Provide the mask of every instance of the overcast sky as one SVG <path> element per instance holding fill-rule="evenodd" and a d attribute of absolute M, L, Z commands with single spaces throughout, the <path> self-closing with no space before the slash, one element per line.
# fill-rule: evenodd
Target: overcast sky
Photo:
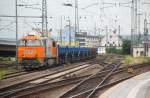
<path fill-rule="evenodd" d="M 119 7 L 118 3 L 124 3 L 131 2 L 128 0 L 78 0 L 79 6 L 79 17 L 81 17 L 80 22 L 80 29 L 83 30 L 94 31 L 95 27 L 100 29 L 101 31 L 107 26 L 111 29 L 117 29 L 119 24 L 121 27 L 121 34 L 125 35 L 130 34 L 131 18 L 131 12 L 129 7 Z M 65 3 L 72 3 L 74 6 L 74 0 L 47 0 L 48 10 L 48 29 L 52 28 L 53 30 L 53 35 L 55 35 L 60 28 L 60 23 L 61 15 L 63 18 L 63 25 L 64 27 L 67 23 L 67 18 L 68 16 L 71 20 L 71 24 L 74 25 L 74 8 L 72 7 L 67 7 L 62 5 Z M 15 18 L 0 18 L 0 38 L 15 38 Z M 19 18 L 19 32 L 20 36 L 27 33 L 31 32 L 33 27 L 41 27 L 41 19 L 37 18 L 33 19 L 25 18 Z M 0 0 L 0 15 L 15 15 L 15 0 Z M 144 4 L 145 5 L 141 4 L 145 2 L 150 2 L 149 0 L 138 0 L 140 3 L 140 7 L 139 12 L 142 13 L 141 18 L 141 32 L 143 32 L 143 20 L 145 16 L 145 13 L 147 13 L 147 16 L 150 16 L 150 5 Z M 22 7 L 18 7 L 18 15 L 37 16 L 41 16 L 41 10 Z M 25 4 L 27 5 L 38 4 L 40 5 L 35 5 L 31 7 L 37 8 L 41 8 L 41 1 L 43 0 L 18 0 L 18 4 Z M 103 2 L 108 3 L 116 3 L 116 6 L 107 4 L 104 5 Z M 103 7 L 109 7 L 107 6 L 113 6 L 102 10 L 99 9 Z M 123 6 L 129 6 L 132 4 L 127 4 Z M 89 7 L 87 6 L 92 5 L 94 6 Z M 148 17 L 148 20 L 150 20 L 150 17 Z"/>

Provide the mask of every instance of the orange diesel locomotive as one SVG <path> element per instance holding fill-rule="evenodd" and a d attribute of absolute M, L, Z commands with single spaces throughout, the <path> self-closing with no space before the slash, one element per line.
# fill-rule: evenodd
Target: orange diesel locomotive
<path fill-rule="evenodd" d="M 42 37 L 31 35 L 27 36 L 26 36 L 20 39 L 22 40 L 19 41 L 18 52 L 18 62 L 26 69 L 34 68 L 38 68 L 38 67 L 46 65 L 48 63 L 50 65 L 55 62 L 57 54 L 56 42 L 51 39 L 49 39 L 46 37 Z"/>
<path fill-rule="evenodd" d="M 43 37 L 32 35 L 22 37 L 19 41 L 18 52 L 18 63 L 20 63 L 25 69 L 30 70 L 28 69 L 38 68 L 42 66 L 49 66 L 60 63 L 71 62 L 78 60 L 84 59 L 87 58 L 94 58 L 96 56 L 97 50 L 96 48 L 85 48 L 69 46 L 61 46 L 57 45 L 55 41 L 47 37 Z"/>

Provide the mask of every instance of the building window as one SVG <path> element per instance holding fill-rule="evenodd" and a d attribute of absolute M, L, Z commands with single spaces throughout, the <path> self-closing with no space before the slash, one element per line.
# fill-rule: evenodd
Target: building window
<path fill-rule="evenodd" d="M 110 38 L 112 38 L 112 35 L 110 35 Z"/>
<path fill-rule="evenodd" d="M 141 51 L 140 54 L 140 56 L 144 56 L 144 51 Z"/>
<path fill-rule="evenodd" d="M 137 50 L 136 52 L 137 56 L 139 52 Z"/>

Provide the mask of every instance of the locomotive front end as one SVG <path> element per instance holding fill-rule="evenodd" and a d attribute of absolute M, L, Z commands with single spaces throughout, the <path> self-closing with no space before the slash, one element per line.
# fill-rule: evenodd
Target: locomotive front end
<path fill-rule="evenodd" d="M 43 44 L 43 40 L 39 37 L 35 36 L 27 36 L 23 38 L 19 41 L 18 52 L 18 63 L 19 63 L 26 69 L 39 68 L 39 67 L 44 65 L 45 51 L 44 53 L 45 49 L 45 48 Z"/>

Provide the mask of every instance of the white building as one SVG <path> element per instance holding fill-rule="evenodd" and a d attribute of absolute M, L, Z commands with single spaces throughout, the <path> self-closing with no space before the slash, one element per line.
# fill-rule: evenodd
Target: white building
<path fill-rule="evenodd" d="M 116 47 L 117 49 L 121 49 L 122 48 L 122 44 L 123 42 L 121 38 L 120 38 L 116 32 L 116 31 L 112 32 L 111 32 L 104 36 L 101 41 L 100 43 L 100 47 L 98 49 L 98 53 L 102 54 L 100 53 L 106 53 L 106 47 Z"/>
<path fill-rule="evenodd" d="M 150 41 L 146 43 L 148 44 L 145 46 L 143 45 L 145 44 L 143 44 L 136 46 L 133 47 L 133 57 L 137 57 L 144 56 L 150 57 Z"/>
<path fill-rule="evenodd" d="M 100 44 L 101 38 L 98 36 L 88 35 L 86 38 L 86 47 L 95 47 L 96 48 L 100 46 Z"/>
<path fill-rule="evenodd" d="M 101 38 L 98 36 L 91 35 L 87 35 L 87 32 L 82 32 L 78 34 L 76 34 L 76 40 L 78 41 L 79 45 L 79 46 L 84 47 L 95 47 L 96 48 L 100 46 L 100 44 Z"/>

